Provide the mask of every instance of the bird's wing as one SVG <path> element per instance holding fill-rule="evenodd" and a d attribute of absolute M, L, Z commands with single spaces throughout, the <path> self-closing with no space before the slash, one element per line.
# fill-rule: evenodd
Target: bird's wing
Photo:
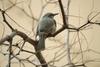
<path fill-rule="evenodd" d="M 50 33 L 51 34 L 55 32 L 56 28 L 56 21 L 52 18 L 43 18 L 39 23 L 38 27 L 37 28 L 37 34 L 40 32 L 44 32 L 48 34 Z"/>
<path fill-rule="evenodd" d="M 47 33 L 51 34 L 55 32 L 56 30 L 56 21 L 54 19 L 50 19 L 50 21 L 48 21 L 48 27 L 50 28 L 47 29 Z"/>

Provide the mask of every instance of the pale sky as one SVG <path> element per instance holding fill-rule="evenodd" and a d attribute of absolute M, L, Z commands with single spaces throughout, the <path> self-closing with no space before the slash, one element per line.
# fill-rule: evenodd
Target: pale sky
<path fill-rule="evenodd" d="M 37 19 L 41 19 L 42 16 L 46 13 L 48 12 L 59 13 L 59 15 L 55 17 L 55 19 L 57 23 L 57 29 L 59 29 L 61 27 L 62 23 L 62 18 L 60 10 L 58 3 L 54 4 L 48 4 L 44 9 L 42 13 L 41 12 L 42 8 L 43 5 L 47 5 L 46 4 L 45 0 L 3 0 L 2 1 L 0 0 L 0 8 L 2 9 L 6 9 L 10 7 L 11 5 L 11 3 L 7 1 L 10 1 L 14 3 L 16 2 L 22 2 L 20 3 L 16 5 L 18 6 L 13 7 L 7 11 L 7 13 L 14 21 L 7 17 L 8 22 L 13 25 L 13 27 L 25 33 L 30 36 L 33 40 L 35 36 L 36 27 L 38 22 L 38 21 L 32 19 L 32 15 L 33 16 Z M 84 30 L 80 32 L 80 39 L 83 51 L 84 50 L 91 49 L 93 50 L 88 52 L 84 52 L 84 57 L 83 61 L 86 62 L 84 61 L 92 60 L 96 59 L 97 62 L 90 63 L 86 63 L 86 66 L 89 67 L 100 67 L 100 62 L 97 61 L 100 61 L 100 54 L 95 53 L 94 51 L 100 52 L 100 26 L 96 25 L 92 25 L 90 26 Z M 75 27 L 79 27 L 85 23 L 87 22 L 87 18 L 90 13 L 93 12 L 91 16 L 88 18 L 91 19 L 96 13 L 100 12 L 100 0 L 71 0 L 69 14 L 69 22 L 70 26 Z M 65 36 L 66 38 L 65 32 L 67 31 L 63 31 L 55 37 L 53 38 L 46 39 L 46 50 L 42 52 L 42 53 L 48 63 L 50 61 L 54 58 L 55 53 L 58 52 L 57 55 L 58 55 L 64 51 L 65 49 L 66 51 L 65 44 Z M 77 38 L 77 33 L 70 33 L 70 42 L 71 46 L 74 41 L 76 37 L 76 45 L 75 43 L 71 50 L 73 52 L 78 52 L 80 48 L 79 43 L 77 43 L 78 37 Z M 11 32 L 7 26 L 2 21 L 2 17 L 0 13 L 0 19 L 1 17 L 0 24 L 0 39 L 2 36 L 4 31 L 4 35 L 3 37 L 11 33 Z M 1 67 L 5 67 L 7 64 L 8 56 L 3 56 L 1 53 L 0 55 L 0 65 Z M 55 63 L 55 66 L 60 67 L 68 62 L 67 60 L 67 56 L 64 56 L 61 60 Z M 73 63 L 77 63 L 77 62 L 81 63 L 81 55 L 76 56 L 74 53 L 71 57 L 74 58 Z M 34 51 L 34 48 L 27 43 L 25 45 L 25 49 L 29 50 Z M 67 5 L 67 0 L 62 0 L 63 2 L 64 8 L 66 13 Z M 12 63 L 12 67 L 19 67 L 19 64 L 13 62 L 16 62 L 16 60 L 12 60 L 13 64 Z M 5 46 L 0 46 L 0 50 L 5 53 L 7 49 Z M 97 21 L 99 24 L 100 20 L 100 15 L 99 15 L 92 20 L 93 21 Z M 20 53 L 22 54 L 18 57 L 22 58 L 30 55 L 25 53 Z M 15 42 L 19 41 L 22 38 L 18 37 L 15 37 Z M 36 57 L 34 56 L 31 58 L 35 60 L 35 63 L 38 63 L 38 61 Z M 32 65 L 25 62 L 25 65 L 29 67 L 33 67 Z M 61 55 L 61 56 L 56 59 L 58 59 L 64 55 L 66 55 L 66 52 Z M 28 13 L 26 14 L 24 13 L 22 9 L 23 9 Z M 14 52 L 18 52 L 18 50 L 14 48 Z M 22 27 L 24 28 L 22 28 L 15 24 L 17 23 Z M 30 3 L 30 4 L 31 12 L 29 8 L 29 3 Z M 58 47 L 56 46 L 62 46 L 60 47 L 56 48 Z M 41 15 L 41 17 L 40 18 L 40 13 Z M 16 23 L 13 22 L 16 21 Z M 25 1 L 23 2 L 20 1 Z M 48 1 L 50 0 L 46 0 Z M 58 0 L 54 0 L 56 1 Z M 4 29 L 5 27 L 5 31 Z M 61 49 L 62 48 L 64 49 Z M 58 51 L 59 50 L 61 51 Z M 31 1 L 31 3 L 30 2 Z"/>

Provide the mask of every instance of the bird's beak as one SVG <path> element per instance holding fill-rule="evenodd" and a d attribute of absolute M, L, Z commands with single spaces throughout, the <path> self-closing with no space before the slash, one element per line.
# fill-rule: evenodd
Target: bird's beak
<path fill-rule="evenodd" d="M 54 16 L 58 15 L 60 13 L 55 13 Z"/>

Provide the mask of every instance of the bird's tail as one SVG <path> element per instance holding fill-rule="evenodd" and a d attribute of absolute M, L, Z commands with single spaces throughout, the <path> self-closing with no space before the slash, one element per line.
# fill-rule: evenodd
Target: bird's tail
<path fill-rule="evenodd" d="M 39 34 L 39 38 L 38 47 L 37 47 L 39 51 L 41 51 L 45 49 L 45 37 L 44 32 L 41 32 L 40 36 Z"/>

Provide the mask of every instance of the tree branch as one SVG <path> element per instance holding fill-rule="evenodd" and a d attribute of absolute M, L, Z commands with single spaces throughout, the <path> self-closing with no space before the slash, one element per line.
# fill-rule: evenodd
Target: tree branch
<path fill-rule="evenodd" d="M 21 37 L 27 42 L 33 45 L 36 51 L 36 54 L 35 54 L 38 59 L 42 65 L 42 67 L 48 67 L 48 65 L 47 65 L 45 60 L 41 53 L 42 52 L 37 52 L 36 47 L 37 49 L 37 41 L 34 40 L 27 36 L 25 33 L 15 30 L 16 31 L 14 31 L 9 35 L 5 37 L 0 40 L 0 45 L 4 43 L 3 42 L 7 41 L 11 39 L 16 35 L 20 36 Z"/>
<path fill-rule="evenodd" d="M 5 11 L 0 9 L 0 10 L 2 14 L 3 20 L 12 31 L 14 31 L 14 28 L 10 25 L 6 19 L 5 15 Z"/>
<path fill-rule="evenodd" d="M 68 27 L 68 23 L 67 25 L 65 14 L 62 2 L 61 0 L 58 0 L 60 7 L 61 13 L 62 13 L 63 25 L 66 25 L 64 26 Z"/>

